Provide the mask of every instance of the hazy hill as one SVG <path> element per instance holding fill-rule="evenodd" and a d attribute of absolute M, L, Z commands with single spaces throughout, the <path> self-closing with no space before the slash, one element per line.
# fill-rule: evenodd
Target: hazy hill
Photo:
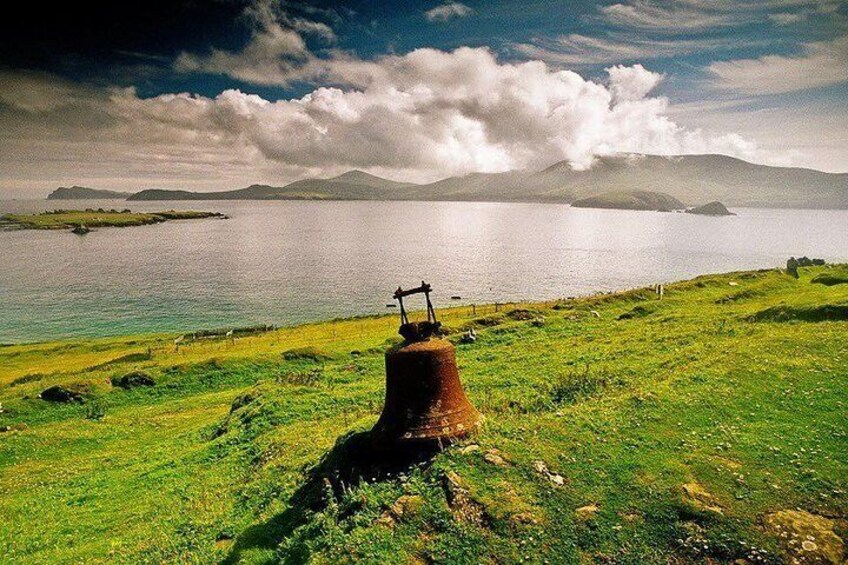
<path fill-rule="evenodd" d="M 299 200 L 394 200 L 403 198 L 402 189 L 415 185 L 385 179 L 359 171 L 353 170 L 331 179 L 305 179 L 294 182 L 282 187 L 276 187 L 265 185 L 253 185 L 243 189 L 229 191 L 203 193 L 173 190 L 145 190 L 131 196 L 128 200 L 271 200 L 276 199 Z"/>
<path fill-rule="evenodd" d="M 622 191 L 618 192 L 609 192 L 576 200 L 571 205 L 575 207 L 651 211 L 668 211 L 685 209 L 685 205 L 674 197 L 664 193 L 644 191 Z"/>
<path fill-rule="evenodd" d="M 97 199 L 125 199 L 132 195 L 130 193 L 113 191 L 109 190 L 94 189 L 80 186 L 74 186 L 70 187 L 60 187 L 53 191 L 47 198 L 49 200 L 74 200 Z"/>
<path fill-rule="evenodd" d="M 834 174 L 806 169 L 764 166 L 721 155 L 661 156 L 639 155 L 600 157 L 590 170 L 576 171 L 566 162 L 557 163 L 539 172 L 515 172 L 496 174 L 476 174 L 452 178 L 415 188 L 416 192 L 427 199 L 506 200 L 549 202 L 571 202 L 577 199 L 623 189 L 665 193 L 687 204 L 694 205 L 719 200 L 733 207 L 848 208 L 848 174 Z"/>
<path fill-rule="evenodd" d="M 281 187 L 255 185 L 239 190 L 210 193 L 196 193 L 181 191 L 146 190 L 131 196 L 131 200 L 301 199 L 366 200 L 432 200 L 553 202 L 570 203 L 577 199 L 609 192 L 619 192 L 623 189 L 664 193 L 688 205 L 698 205 L 718 200 L 731 207 L 848 208 L 848 174 L 834 174 L 806 169 L 764 166 L 721 155 L 658 156 L 629 154 L 599 158 L 590 170 L 576 171 L 566 162 L 557 163 L 541 171 L 516 171 L 501 173 L 474 173 L 422 185 L 392 181 L 359 171 L 351 171 L 331 179 L 306 179 Z"/>
<path fill-rule="evenodd" d="M 764 166 L 721 155 L 697 155 L 669 157 L 657 156 L 632 155 L 628 156 L 602 158 L 591 170 L 575 173 L 563 162 L 542 172 L 550 176 L 556 176 L 555 169 L 577 197 L 625 186 L 629 189 L 664 192 L 690 205 L 718 200 L 732 207 L 839 208 L 848 208 L 848 174 L 834 174 L 806 169 Z"/>
<path fill-rule="evenodd" d="M 409 197 L 422 200 L 486 201 L 521 201 L 534 200 L 530 197 L 534 192 L 534 187 L 531 183 L 531 175 L 521 170 L 501 173 L 473 173 L 459 177 L 450 177 L 433 183 L 412 187 L 406 191 Z"/>
<path fill-rule="evenodd" d="M 141 191 L 130 196 L 127 200 L 133 201 L 152 200 L 228 200 L 235 199 L 260 200 L 269 198 L 277 188 L 265 185 L 252 185 L 247 188 L 227 191 L 206 193 L 204 192 L 192 192 L 183 190 L 149 189 Z"/>
<path fill-rule="evenodd" d="M 352 170 L 335 177 L 327 180 L 337 183 L 343 183 L 366 186 L 382 189 L 402 188 L 410 186 L 415 186 L 414 183 L 407 183 L 386 179 L 358 170 Z"/>

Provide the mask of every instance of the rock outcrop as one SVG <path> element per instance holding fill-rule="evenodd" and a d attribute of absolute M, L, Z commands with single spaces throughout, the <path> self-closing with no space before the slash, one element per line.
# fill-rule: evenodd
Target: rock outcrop
<path fill-rule="evenodd" d="M 45 401 L 62 403 L 79 402 L 84 402 L 84 395 L 77 391 L 58 385 L 56 385 L 44 390 L 40 395 L 40 398 Z"/>
<path fill-rule="evenodd" d="M 692 214 L 714 216 L 732 216 L 736 215 L 728 210 L 724 204 L 718 201 L 714 201 L 703 205 L 687 209 L 686 213 Z"/>
<path fill-rule="evenodd" d="M 155 381 L 151 376 L 142 371 L 133 371 L 118 378 L 112 379 L 112 385 L 120 388 L 129 389 L 144 386 L 155 386 Z"/>

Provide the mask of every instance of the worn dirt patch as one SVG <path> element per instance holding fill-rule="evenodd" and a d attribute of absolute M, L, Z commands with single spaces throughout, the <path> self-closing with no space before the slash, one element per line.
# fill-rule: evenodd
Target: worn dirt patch
<path fill-rule="evenodd" d="M 714 496 L 707 491 L 703 486 L 696 482 L 691 482 L 681 486 L 681 501 L 684 506 L 698 513 L 705 514 L 723 514 L 723 509 Z"/>
<path fill-rule="evenodd" d="M 843 541 L 835 532 L 835 521 L 825 517 L 798 510 L 783 510 L 766 515 L 763 519 L 765 530 L 775 536 L 780 546 L 792 562 L 801 563 L 832 564 L 836 565 L 844 563 L 845 553 L 845 545 Z"/>

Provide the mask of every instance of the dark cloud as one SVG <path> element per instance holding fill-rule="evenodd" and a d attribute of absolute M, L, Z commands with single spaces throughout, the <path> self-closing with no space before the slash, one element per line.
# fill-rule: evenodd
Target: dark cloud
<path fill-rule="evenodd" d="M 7 9 L 0 21 L 0 64 L 8 67 L 53 68 L 73 65 L 76 59 L 87 65 L 108 64 L 121 56 L 120 52 L 153 55 L 175 53 L 183 49 L 206 48 L 211 43 L 229 39 L 235 44 L 242 39 L 231 29 L 245 9 L 246 2 L 234 0 L 155 0 L 136 2 L 95 0 L 91 1 L 51 3 L 35 2 L 16 2 L 14 11 Z"/>

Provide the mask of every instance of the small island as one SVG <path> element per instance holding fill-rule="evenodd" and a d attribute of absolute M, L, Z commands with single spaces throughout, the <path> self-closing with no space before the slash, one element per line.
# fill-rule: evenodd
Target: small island
<path fill-rule="evenodd" d="M 691 208 L 686 210 L 686 213 L 693 214 L 713 216 L 732 216 L 736 215 L 728 210 L 724 204 L 718 201 L 714 201 L 703 205 Z"/>
<path fill-rule="evenodd" d="M 686 207 L 681 201 L 665 193 L 645 191 L 615 191 L 580 199 L 571 203 L 571 207 L 587 208 L 616 209 L 646 211 L 669 211 L 686 209 Z"/>
<path fill-rule="evenodd" d="M 112 227 L 126 227 L 156 224 L 172 220 L 180 220 L 214 218 L 226 219 L 225 215 L 215 212 L 181 211 L 139 212 L 133 212 L 127 209 L 119 211 L 114 209 L 108 210 L 91 208 L 84 210 L 56 210 L 33 214 L 6 214 L 0 218 L 0 228 L 7 229 L 24 229 L 51 230 L 70 229 L 75 233 L 82 235 L 88 232 L 91 228 Z"/>

